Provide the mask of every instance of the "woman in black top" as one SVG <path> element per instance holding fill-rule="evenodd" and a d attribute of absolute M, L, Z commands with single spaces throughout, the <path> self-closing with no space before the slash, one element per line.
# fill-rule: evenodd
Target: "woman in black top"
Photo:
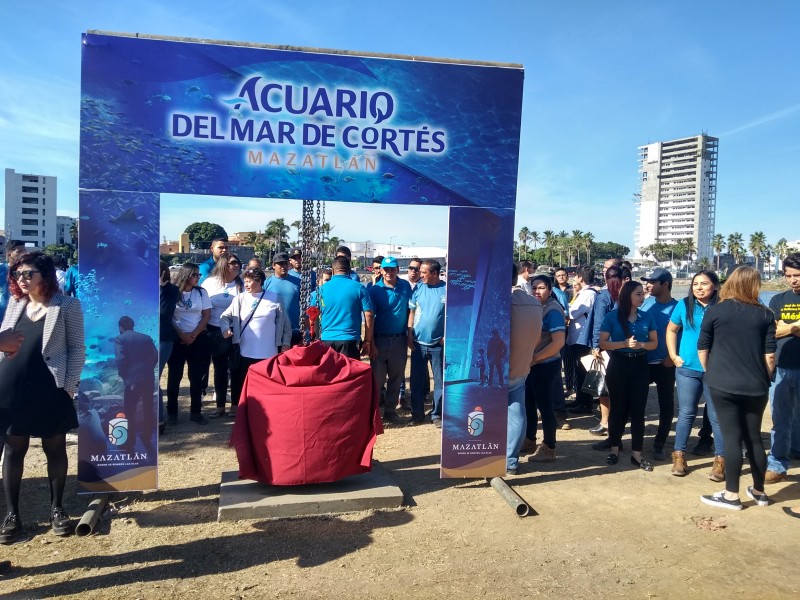
<path fill-rule="evenodd" d="M 698 347 L 700 361 L 706 372 L 704 377 L 717 413 L 724 440 L 724 453 L 726 460 L 725 490 L 700 497 L 705 504 L 741 511 L 742 506 L 739 496 L 739 482 L 742 466 L 741 443 L 745 443 L 753 479 L 753 486 L 747 486 L 747 495 L 760 506 L 768 506 L 769 500 L 763 490 L 766 467 L 766 455 L 760 433 L 763 414 L 767 403 L 771 377 L 775 362 L 776 341 L 775 334 L 775 319 L 771 310 L 760 303 L 758 297 L 761 285 L 759 272 L 751 267 L 740 267 L 731 274 L 720 291 L 720 302 L 708 308 L 702 323 Z"/>

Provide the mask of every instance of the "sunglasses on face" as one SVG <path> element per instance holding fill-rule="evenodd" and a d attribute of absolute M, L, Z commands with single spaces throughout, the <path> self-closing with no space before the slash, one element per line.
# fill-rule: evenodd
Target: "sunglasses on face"
<path fill-rule="evenodd" d="M 233 266 L 241 266 L 242 263 L 237 261 L 232 261 L 228 263 L 230 264 L 228 265 Z"/>
<path fill-rule="evenodd" d="M 31 281 L 34 274 L 39 273 L 41 271 L 33 270 L 27 270 L 23 271 L 12 271 L 12 277 L 17 280 L 22 279 L 26 281 Z"/>
<path fill-rule="evenodd" d="M 418 271 L 420 270 L 419 267 L 408 266 L 407 269 L 411 271 Z"/>

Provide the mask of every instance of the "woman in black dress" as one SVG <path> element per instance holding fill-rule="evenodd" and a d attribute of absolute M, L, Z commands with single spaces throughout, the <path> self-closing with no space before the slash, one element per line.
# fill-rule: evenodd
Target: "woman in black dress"
<path fill-rule="evenodd" d="M 0 526 L 0 543 L 13 543 L 22 529 L 19 513 L 19 498 L 25 456 L 32 436 L 41 438 L 47 464 L 51 503 L 49 519 L 54 533 L 64 536 L 70 533 L 70 518 L 61 506 L 68 468 L 66 445 L 66 432 L 79 426 L 72 398 L 77 391 L 85 356 L 83 317 L 79 300 L 59 294 L 55 268 L 51 258 L 39 252 L 23 254 L 10 267 L 8 280 L 11 299 L 0 330 L 13 330 L 23 335 L 23 341 L 17 353 L 4 352 L 0 357 L 0 429 L 5 433 L 3 485 L 8 513 Z"/>

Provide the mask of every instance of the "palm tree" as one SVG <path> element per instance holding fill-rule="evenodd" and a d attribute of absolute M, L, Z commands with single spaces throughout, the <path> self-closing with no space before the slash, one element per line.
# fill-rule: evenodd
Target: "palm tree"
<path fill-rule="evenodd" d="M 301 234 L 302 222 L 299 220 L 295 220 L 295 221 L 291 223 L 291 227 L 296 228 L 297 233 L 296 238 L 296 242 L 299 246 L 301 244 L 301 240 L 300 238 Z"/>
<path fill-rule="evenodd" d="M 563 261 L 562 250 L 568 250 L 568 234 L 565 230 L 561 230 L 557 235 L 557 245 L 559 253 L 559 266 L 563 266 L 564 262 Z"/>
<path fill-rule="evenodd" d="M 764 251 L 767 245 L 766 237 L 764 233 L 760 231 L 758 231 L 750 235 L 749 243 L 748 246 L 754 257 L 756 270 L 759 270 L 759 258 Z"/>
<path fill-rule="evenodd" d="M 534 247 L 534 252 L 537 248 L 538 244 L 542 242 L 542 240 L 541 236 L 538 231 L 530 231 L 528 239 L 533 243 Z"/>
<path fill-rule="evenodd" d="M 687 277 L 689 267 L 692 261 L 692 257 L 696 252 L 696 247 L 692 238 L 687 238 L 683 240 L 683 245 L 684 253 L 687 257 Z"/>
<path fill-rule="evenodd" d="M 288 236 L 289 226 L 287 226 L 284 219 L 282 218 L 268 222 L 265 232 L 265 236 L 272 242 L 272 254 L 280 250 L 284 244 L 288 242 Z M 270 258 L 270 265 L 271 263 L 271 256 Z"/>
<path fill-rule="evenodd" d="M 699 259 L 699 260 L 697 264 L 700 269 L 703 270 L 708 270 L 712 267 L 711 262 L 709 258 L 705 256 L 704 256 Z"/>
<path fill-rule="evenodd" d="M 715 252 L 717 256 L 717 261 L 716 270 L 719 271 L 720 267 L 720 256 L 725 247 L 725 237 L 721 234 L 715 234 L 712 239 L 711 246 Z"/>
<path fill-rule="evenodd" d="M 543 242 L 545 246 L 547 259 L 548 264 L 552 264 L 553 247 L 555 246 L 555 242 L 556 238 L 552 230 L 547 230 L 543 232 Z"/>
<path fill-rule="evenodd" d="M 789 254 L 789 250 L 788 241 L 784 238 L 780 238 L 775 244 L 773 248 L 774 253 L 778 259 L 782 264 L 783 259 Z"/>
<path fill-rule="evenodd" d="M 572 230 L 572 242 L 576 251 L 576 259 L 578 264 L 580 264 L 580 250 L 582 245 L 583 233 L 581 230 Z"/>
<path fill-rule="evenodd" d="M 739 263 L 739 259 L 744 251 L 743 242 L 743 237 L 741 233 L 737 232 L 729 235 L 727 240 L 728 252 L 733 256 L 735 265 Z"/>
<path fill-rule="evenodd" d="M 591 250 L 594 239 L 592 232 L 588 232 L 583 235 L 582 239 L 586 253 L 586 264 L 591 266 Z"/>
<path fill-rule="evenodd" d="M 519 232 L 518 237 L 520 243 L 518 255 L 518 261 L 522 261 L 522 253 L 521 248 L 525 247 L 527 256 L 527 242 L 529 238 L 530 232 L 527 227 L 522 227 Z"/>

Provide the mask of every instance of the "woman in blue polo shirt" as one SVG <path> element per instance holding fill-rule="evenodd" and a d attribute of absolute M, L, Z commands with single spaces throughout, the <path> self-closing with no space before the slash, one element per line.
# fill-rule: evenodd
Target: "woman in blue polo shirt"
<path fill-rule="evenodd" d="M 639 310 L 644 300 L 644 290 L 639 282 L 629 281 L 621 288 L 617 307 L 606 315 L 600 328 L 599 343 L 602 350 L 610 351 L 612 355 L 607 369 L 606 382 L 612 399 L 609 420 L 609 442 L 612 450 L 605 460 L 610 465 L 617 465 L 620 443 L 626 424 L 630 418 L 632 443 L 631 464 L 647 471 L 652 471 L 652 465 L 641 457 L 644 433 L 645 411 L 649 386 L 649 371 L 646 352 L 655 350 L 658 344 L 657 327 L 652 316 Z"/>
<path fill-rule="evenodd" d="M 670 318 L 666 336 L 666 342 L 669 355 L 676 367 L 676 379 L 678 406 L 679 410 L 675 428 L 672 475 L 682 477 L 689 472 L 685 458 L 685 451 L 701 398 L 705 401 L 714 437 L 715 458 L 709 478 L 718 482 L 724 481 L 723 441 L 716 413 L 707 386 L 703 383 L 704 372 L 698 356 L 697 345 L 702 323 L 707 307 L 717 303 L 719 284 L 719 279 L 713 271 L 703 270 L 693 276 L 690 292 L 684 300 L 676 305 Z M 678 342 L 679 331 L 681 335 Z"/>

